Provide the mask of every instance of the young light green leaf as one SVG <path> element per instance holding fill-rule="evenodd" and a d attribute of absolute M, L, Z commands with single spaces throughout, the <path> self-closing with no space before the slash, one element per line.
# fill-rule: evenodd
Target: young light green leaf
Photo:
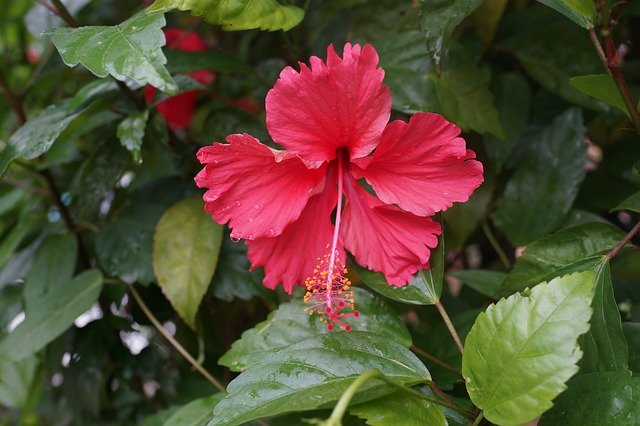
<path fill-rule="evenodd" d="M 430 381 L 431 377 L 427 369 L 407 348 L 395 341 L 380 335 L 361 331 L 335 332 L 312 337 L 285 348 L 274 349 L 232 381 L 227 388 L 229 394 L 215 407 L 213 419 L 208 426 L 237 425 L 268 416 L 274 416 L 287 412 L 303 411 L 329 407 L 361 373 L 376 368 L 391 380 L 404 385 L 413 385 Z M 364 383 L 354 398 L 354 403 L 367 401 L 392 392 L 394 388 L 375 378 Z"/>
<path fill-rule="evenodd" d="M 131 79 L 142 85 L 149 84 L 169 94 L 176 94 L 178 87 L 165 67 L 166 59 L 162 51 L 165 40 L 162 30 L 166 23 L 163 13 L 146 14 L 142 12 L 115 26 L 92 26 L 76 28 L 56 28 L 45 33 L 50 35 L 64 62 L 72 67 L 80 63 L 100 78 L 109 75 L 121 81 Z"/>
<path fill-rule="evenodd" d="M 438 406 L 425 400 L 414 398 L 399 392 L 379 399 L 366 402 L 349 407 L 349 412 L 358 417 L 365 420 L 368 425 L 375 426 L 385 426 L 389 425 L 398 426 L 420 426 L 427 425 L 431 426 L 448 425 L 443 413 Z"/>
<path fill-rule="evenodd" d="M 592 0 L 537 0 L 554 9 L 584 28 L 589 29 L 594 27 L 594 21 L 596 13 L 595 5 Z"/>
<path fill-rule="evenodd" d="M 190 327 L 195 328 L 195 317 L 201 301 L 211 281 L 218 259 L 223 231 L 223 227 L 215 223 L 203 212 L 202 199 L 190 198 L 175 204 L 165 212 L 157 224 L 154 235 L 152 263 L 159 286 L 176 311 Z"/>
<path fill-rule="evenodd" d="M 522 256 L 517 260 L 513 269 L 508 275 L 498 291 L 497 295 L 508 295 L 532 286 L 537 283 L 551 278 L 558 275 L 554 272 L 573 264 L 575 271 L 593 269 L 601 262 L 601 257 L 591 258 L 599 252 L 613 248 L 624 237 L 624 233 L 615 226 L 600 222 L 590 222 L 563 229 L 554 234 L 546 236 L 529 245 Z"/>
<path fill-rule="evenodd" d="M 305 310 L 306 306 L 301 300 L 295 299 L 290 302 L 281 304 L 278 309 L 270 314 L 266 321 L 260 323 L 252 329 L 245 331 L 240 340 L 234 342 L 231 349 L 219 360 L 219 364 L 228 367 L 233 371 L 242 371 L 258 362 L 267 354 L 274 350 L 286 347 L 310 337 L 327 333 L 331 333 L 317 315 L 310 316 Z M 366 331 L 397 342 L 407 347 L 411 346 L 411 337 L 407 329 L 398 316 L 385 302 L 362 289 L 354 288 L 354 297 L 357 309 L 361 316 L 349 318 L 348 322 L 354 330 Z"/>
<path fill-rule="evenodd" d="M 618 109 L 629 116 L 629 113 L 615 82 L 610 74 L 598 74 L 596 75 L 588 75 L 572 77 L 570 80 L 571 85 L 582 92 Z"/>
<path fill-rule="evenodd" d="M 466 339 L 462 362 L 462 371 L 466 381 L 466 386 L 473 403 L 483 410 L 485 418 L 494 423 L 505 425 L 514 425 L 528 422 L 552 407 L 552 400 L 566 388 L 565 382 L 578 371 L 577 363 L 583 354 L 577 345 L 577 338 L 589 330 L 589 322 L 592 312 L 590 306 L 593 296 L 593 272 L 583 272 L 564 276 L 536 286 L 523 294 L 516 294 L 489 306 L 485 312 L 480 314 Z"/>
<path fill-rule="evenodd" d="M 77 240 L 73 234 L 69 233 L 58 235 L 51 235 L 46 237 L 38 249 L 35 256 L 32 267 L 26 277 L 26 283 L 24 287 L 24 296 L 27 314 L 30 314 L 33 310 L 32 306 L 40 298 L 47 297 L 50 292 L 57 292 L 72 279 L 76 266 L 78 251 L 78 247 Z"/>
<path fill-rule="evenodd" d="M 48 293 L 45 297 L 37 298 L 31 305 L 31 310 L 27 313 L 26 318 L 16 329 L 0 342 L 0 358 L 17 361 L 25 358 L 43 348 L 70 327 L 78 316 L 90 308 L 97 299 L 101 291 L 103 279 L 102 275 L 97 269 L 91 269 L 79 274 L 71 281 L 60 287 L 58 291 Z"/>
<path fill-rule="evenodd" d="M 201 17 L 209 23 L 222 26 L 224 30 L 242 30 L 258 28 L 271 31 L 280 30 L 289 30 L 298 24 L 304 16 L 304 10 L 294 6 L 283 6 L 275 0 L 262 0 L 258 2 L 251 0 L 233 0 L 229 1 L 213 0 L 157 0 L 147 9 L 147 13 L 176 8 L 182 11 L 189 11 L 192 15 Z"/>
<path fill-rule="evenodd" d="M 611 212 L 617 211 L 621 211 L 625 210 L 640 213 L 640 192 L 637 192 L 632 195 L 623 201 L 618 205 L 615 208 L 611 209 Z"/>
<path fill-rule="evenodd" d="M 503 231 L 514 245 L 523 245 L 556 229 L 561 224 L 571 207 L 585 176 L 584 164 L 586 156 L 585 131 L 581 111 L 577 109 L 569 109 L 534 136 L 525 155 L 526 160 L 518 168 L 507 184 L 503 195 L 498 204 L 493 217 L 495 225 Z"/>
<path fill-rule="evenodd" d="M 580 337 L 580 346 L 583 350 L 584 355 L 580 363 L 580 373 L 616 371 L 628 371 L 629 348 L 622 329 L 620 313 L 614 295 L 611 279 L 611 274 L 608 260 L 605 256 L 595 270 L 595 293 L 592 305 L 593 311 L 589 332 Z"/>
<path fill-rule="evenodd" d="M 421 27 L 429 57 L 433 63 L 435 69 L 439 72 L 443 58 L 446 52 L 450 38 L 456 26 L 461 23 L 463 19 L 472 13 L 483 1 L 481 0 L 421 0 L 419 12 L 421 17 Z"/>
<path fill-rule="evenodd" d="M 149 113 L 148 109 L 132 114 L 126 118 L 118 125 L 117 132 L 117 136 L 122 146 L 126 148 L 132 155 L 135 162 L 142 163 L 141 148 L 145 132 L 145 129 Z"/>
<path fill-rule="evenodd" d="M 4 149 L 0 154 L 0 176 L 2 176 L 12 161 L 20 157 L 27 159 L 32 159 L 39 156 L 49 150 L 53 144 L 65 128 L 80 115 L 83 109 L 70 110 L 69 105 L 69 101 L 64 101 L 57 104 L 49 106 L 30 119 L 12 135 Z"/>
<path fill-rule="evenodd" d="M 577 376 L 570 381 L 568 389 L 554 401 L 554 407 L 541 418 L 539 425 L 590 426 L 625 426 L 636 424 L 640 416 L 640 405 L 638 401 L 640 397 L 640 377 L 631 377 L 630 372 L 607 372 L 605 373 L 594 373 Z"/>
<path fill-rule="evenodd" d="M 164 422 L 164 426 L 203 426 L 211 417 L 212 410 L 220 401 L 224 397 L 224 393 L 218 393 L 207 397 L 196 399 L 181 407 L 177 410 Z"/>

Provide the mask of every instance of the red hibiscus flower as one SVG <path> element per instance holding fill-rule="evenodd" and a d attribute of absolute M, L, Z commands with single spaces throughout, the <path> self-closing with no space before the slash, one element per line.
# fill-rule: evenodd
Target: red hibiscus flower
<path fill-rule="evenodd" d="M 263 266 L 265 270 L 264 286 L 274 289 L 280 282 L 288 293 L 297 284 L 305 284 L 308 290 L 305 300 L 311 303 L 310 311 L 328 314 L 330 330 L 335 322 L 348 329 L 339 319 L 351 315 L 340 311 L 354 306 L 343 262 L 346 248 L 362 266 L 383 273 L 390 284 L 400 286 L 406 284 L 418 270 L 428 268 L 431 248 L 436 247 L 441 228 L 430 216 L 468 198 L 483 181 L 483 168 L 460 136 L 460 129 L 438 114 L 417 112 L 408 122 L 398 120 L 388 123 L 391 111 L 391 92 L 383 83 L 384 71 L 378 67 L 378 55 L 373 47 L 346 44 L 341 59 L 329 45 L 326 64 L 318 57 L 311 57 L 310 66 L 300 63 L 300 73 L 288 66 L 266 97 L 266 122 L 269 133 L 286 151 L 272 149 L 246 133 L 227 136 L 227 144 L 214 143 L 199 150 L 198 159 L 205 166 L 195 178 L 196 185 L 209 190 L 204 194 L 205 210 L 216 222 L 229 224 L 232 239 L 246 239 L 251 267 Z M 363 187 L 361 178 L 369 184 L 376 196 Z"/>
<path fill-rule="evenodd" d="M 194 90 L 185 92 L 162 101 L 157 104 L 156 108 L 163 117 L 169 126 L 174 130 L 184 129 L 190 126 L 196 103 L 199 90 Z M 164 32 L 166 41 L 167 48 L 171 49 L 187 51 L 206 51 L 207 47 L 203 39 L 196 33 L 183 31 L 176 28 L 165 28 Z M 205 70 L 201 70 L 190 73 L 190 76 L 200 83 L 207 85 L 211 84 L 215 78 L 215 73 Z M 156 95 L 156 89 L 151 85 L 145 87 L 144 92 L 144 97 L 147 103 L 151 103 Z"/>

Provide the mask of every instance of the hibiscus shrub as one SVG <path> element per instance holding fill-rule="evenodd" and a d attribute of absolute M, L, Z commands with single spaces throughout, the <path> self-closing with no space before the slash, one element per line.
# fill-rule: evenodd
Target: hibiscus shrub
<path fill-rule="evenodd" d="M 17 0 L 0 3 L 0 363 L 0 425 L 219 425 L 366 424 L 373 425 L 562 424 L 627 425 L 640 423 L 640 170 L 640 2 L 453 0 L 305 0 L 158 0 L 139 3 L 116 0 Z"/>

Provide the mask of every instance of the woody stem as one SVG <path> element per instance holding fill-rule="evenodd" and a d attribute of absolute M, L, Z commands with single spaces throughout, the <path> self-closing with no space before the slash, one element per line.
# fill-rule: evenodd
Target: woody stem
<path fill-rule="evenodd" d="M 326 303 L 328 308 L 332 308 L 332 293 L 333 273 L 335 268 L 336 256 L 338 245 L 339 232 L 341 220 L 342 201 L 343 189 L 343 171 L 342 156 L 338 154 L 338 190 L 337 207 L 335 224 L 331 247 L 330 256 L 327 272 L 328 271 L 326 285 L 327 294 Z"/>

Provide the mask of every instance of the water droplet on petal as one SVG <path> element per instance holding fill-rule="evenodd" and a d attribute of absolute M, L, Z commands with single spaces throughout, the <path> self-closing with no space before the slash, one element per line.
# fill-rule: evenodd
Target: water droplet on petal
<path fill-rule="evenodd" d="M 240 201 L 236 201 L 235 204 L 238 208 L 239 207 L 242 205 L 242 202 Z"/>
<path fill-rule="evenodd" d="M 271 235 L 271 237 L 275 236 L 275 230 L 273 228 L 269 228 L 268 233 L 270 237 Z"/>
<path fill-rule="evenodd" d="M 254 207 L 257 211 L 258 210 L 260 209 L 260 205 L 259 204 L 255 204 Z"/>
<path fill-rule="evenodd" d="M 254 218 L 252 217 L 250 217 L 248 218 L 249 222 L 253 222 L 254 220 Z"/>
<path fill-rule="evenodd" d="M 219 160 L 214 160 L 213 163 L 214 165 L 218 165 L 219 164 Z"/>
<path fill-rule="evenodd" d="M 240 238 L 232 237 L 230 238 L 232 242 L 237 243 L 240 241 Z"/>
<path fill-rule="evenodd" d="M 252 241 L 254 240 L 254 238 L 253 234 L 249 234 L 247 237 L 247 240 Z"/>

